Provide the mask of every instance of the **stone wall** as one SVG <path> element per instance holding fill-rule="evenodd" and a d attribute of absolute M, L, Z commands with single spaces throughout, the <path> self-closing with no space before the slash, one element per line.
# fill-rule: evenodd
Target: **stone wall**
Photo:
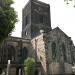
<path fill-rule="evenodd" d="M 33 39 L 32 40 L 33 47 L 35 50 L 36 54 L 34 54 L 38 56 L 35 56 L 38 62 L 41 62 L 42 66 L 44 70 L 47 74 L 71 74 L 72 72 L 72 62 L 71 64 L 72 60 L 71 53 L 72 47 L 71 43 L 70 45 L 71 39 L 69 37 L 57 28 L 57 29 L 54 30 L 49 32 L 50 33 L 43 33 Z M 56 44 L 55 51 L 55 55 L 56 53 L 55 59 L 53 56 L 54 52 L 52 50 L 52 43 L 55 43 Z M 63 42 L 65 47 L 65 51 L 64 53 L 63 51 L 63 47 L 62 49 Z M 65 58 L 66 56 L 66 60 Z M 65 56 L 64 54 L 65 53 Z"/>
<path fill-rule="evenodd" d="M 44 34 L 45 47 L 47 60 L 47 70 L 49 74 L 56 74 L 54 73 L 59 74 L 63 74 L 70 73 L 68 74 L 72 73 L 72 64 L 71 66 L 72 62 L 72 56 L 71 58 L 72 46 L 73 44 L 71 42 L 72 40 L 63 32 L 58 28 L 57 28 L 53 30 L 48 33 Z M 53 42 L 55 45 L 52 47 Z M 64 47 L 63 45 L 64 43 Z M 53 49 L 54 47 L 54 51 Z M 51 67 L 48 67 L 49 66 Z M 58 69 L 55 69 L 56 68 Z"/>
<path fill-rule="evenodd" d="M 31 45 L 30 40 L 26 40 L 21 38 L 13 37 L 8 37 L 10 38 L 6 39 L 0 49 L 0 64 L 4 64 L 2 63 L 7 64 L 8 59 L 10 59 L 12 64 L 13 61 L 14 64 L 19 63 L 21 63 L 18 61 L 20 61 L 23 55 L 22 56 L 23 51 L 22 53 L 24 47 L 27 48 L 28 53 L 27 56 L 29 56 L 31 51 L 30 52 L 31 47 L 30 43 Z M 24 49 L 24 51 L 25 51 L 25 50 Z"/>
<path fill-rule="evenodd" d="M 72 64 L 66 63 L 64 64 L 65 68 L 65 73 L 68 74 L 72 74 Z"/>
<path fill-rule="evenodd" d="M 40 34 L 40 35 L 36 37 L 34 39 L 33 38 L 31 42 L 32 42 L 33 47 L 35 50 L 35 58 L 37 62 L 41 62 L 41 67 L 40 65 L 41 69 L 42 75 L 47 75 L 46 62 L 46 56 L 45 52 L 46 54 L 45 50 L 45 46 L 43 38 L 43 34 Z"/>
<path fill-rule="evenodd" d="M 10 66 L 9 75 L 16 75 L 16 68 L 11 68 Z"/>

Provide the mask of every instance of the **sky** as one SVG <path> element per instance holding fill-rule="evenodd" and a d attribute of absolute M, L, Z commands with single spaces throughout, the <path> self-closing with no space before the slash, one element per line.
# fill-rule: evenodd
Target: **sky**
<path fill-rule="evenodd" d="M 67 5 L 65 1 L 64 3 L 64 0 L 39 0 L 48 4 L 50 4 L 50 10 L 51 14 L 50 12 L 51 16 L 51 25 L 52 29 L 58 26 L 61 30 L 62 28 L 62 32 L 63 30 L 70 38 L 71 36 L 71 38 L 73 41 L 75 45 L 75 8 L 73 7 L 75 2 L 68 2 L 71 4 Z M 16 23 L 16 26 L 13 32 L 12 31 L 12 36 L 19 37 L 21 37 L 22 29 L 22 10 L 26 4 L 29 0 L 14 0 L 15 3 L 12 5 L 15 9 L 18 15 L 18 19 L 20 20 Z"/>

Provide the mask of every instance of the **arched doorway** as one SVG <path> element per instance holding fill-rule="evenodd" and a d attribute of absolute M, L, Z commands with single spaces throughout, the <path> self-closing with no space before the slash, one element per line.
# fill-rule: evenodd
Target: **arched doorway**
<path fill-rule="evenodd" d="M 39 73 L 37 69 L 36 68 L 35 73 L 34 75 L 39 75 Z"/>

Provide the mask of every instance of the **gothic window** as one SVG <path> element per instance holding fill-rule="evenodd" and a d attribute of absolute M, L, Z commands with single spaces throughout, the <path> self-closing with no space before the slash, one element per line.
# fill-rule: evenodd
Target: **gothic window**
<path fill-rule="evenodd" d="M 67 60 L 66 55 L 66 49 L 64 44 L 62 44 L 62 50 L 63 54 L 62 52 L 64 60 L 66 61 Z"/>
<path fill-rule="evenodd" d="M 56 43 L 54 41 L 52 44 L 52 58 L 55 59 L 56 55 Z"/>
<path fill-rule="evenodd" d="M 8 51 L 8 59 L 12 60 L 13 58 L 15 61 L 15 49 L 12 45 L 8 45 L 7 47 Z"/>

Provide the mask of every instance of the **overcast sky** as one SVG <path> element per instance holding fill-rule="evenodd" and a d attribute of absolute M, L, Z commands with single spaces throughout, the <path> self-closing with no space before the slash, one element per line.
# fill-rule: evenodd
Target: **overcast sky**
<path fill-rule="evenodd" d="M 54 28 L 58 26 L 61 30 L 62 29 L 70 38 L 71 36 L 71 38 L 73 41 L 75 45 L 75 8 L 73 7 L 74 3 L 73 5 L 74 1 L 72 4 L 72 2 L 67 6 L 65 2 L 63 1 L 65 0 L 40 0 L 40 1 L 50 4 L 51 14 L 51 27 Z M 21 37 L 22 25 L 22 9 L 26 4 L 28 1 L 29 0 L 14 0 L 14 2 L 15 2 L 13 6 L 18 14 L 18 19 L 19 19 L 18 23 L 17 23 L 15 28 L 12 34 L 12 36 Z"/>

